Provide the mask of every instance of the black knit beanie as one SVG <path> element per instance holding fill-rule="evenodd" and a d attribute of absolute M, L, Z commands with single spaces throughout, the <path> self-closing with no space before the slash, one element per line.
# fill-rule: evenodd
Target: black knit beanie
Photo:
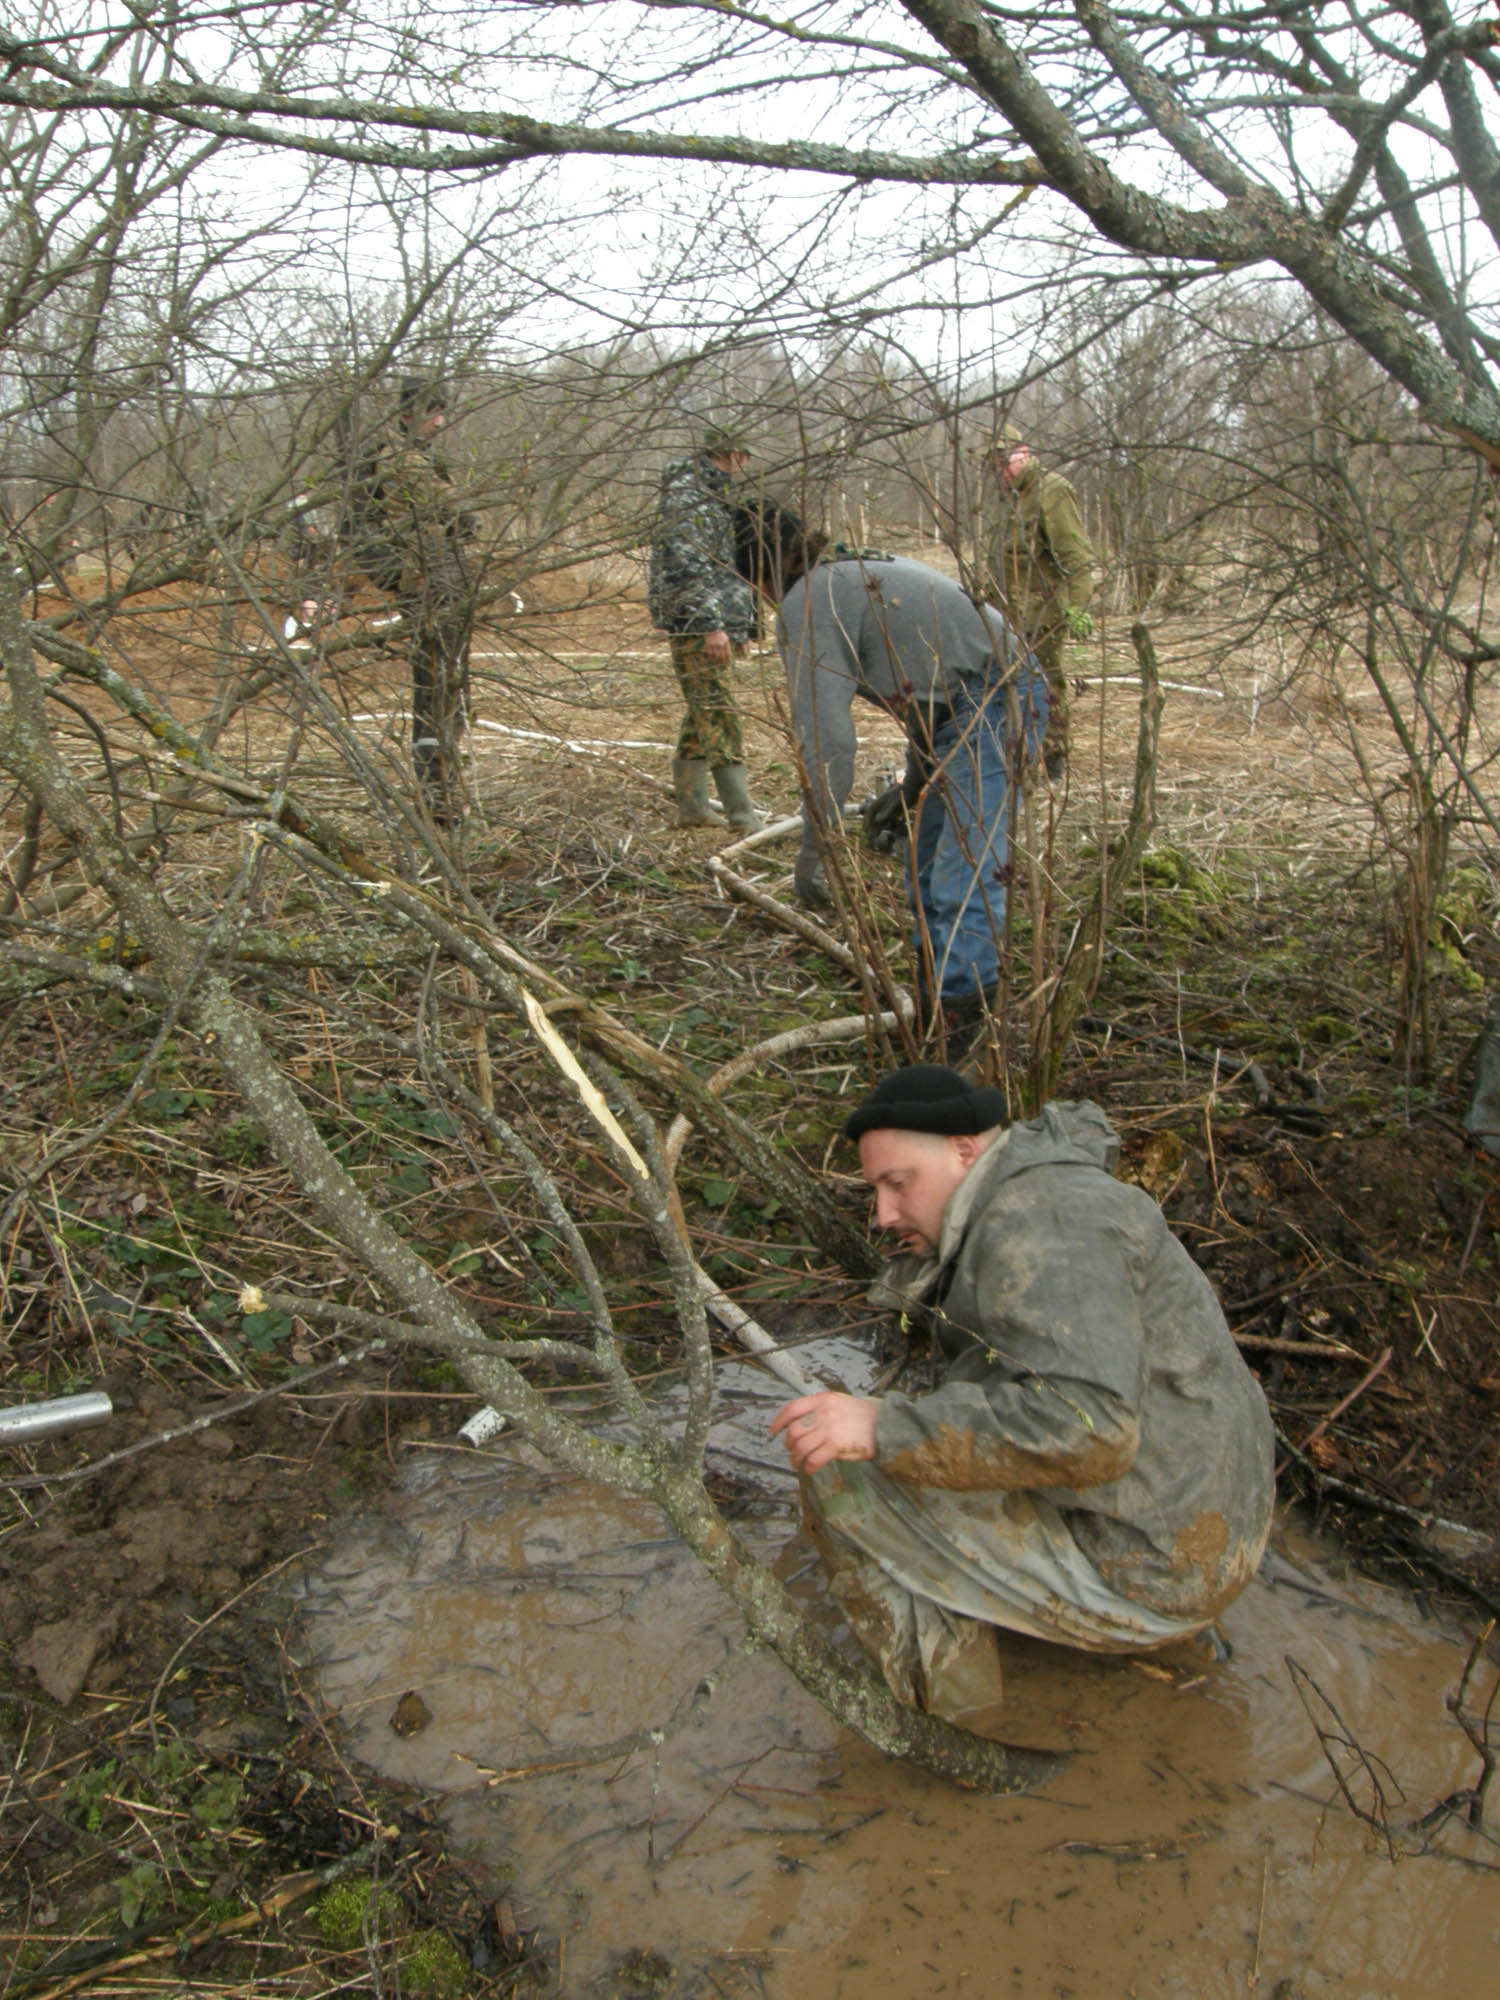
<path fill-rule="evenodd" d="M 435 409 L 447 410 L 447 394 L 441 383 L 435 378 L 421 375 L 407 375 L 400 378 L 398 393 L 398 414 L 402 423 L 408 426 L 424 417 Z"/>
<path fill-rule="evenodd" d="M 971 1086 L 952 1070 L 938 1065 L 918 1064 L 906 1066 L 882 1080 L 868 1099 L 851 1113 L 844 1126 L 844 1135 L 854 1141 L 870 1130 L 887 1128 L 944 1135 L 979 1134 L 1001 1123 L 1006 1103 L 1001 1092 L 989 1086 Z"/>

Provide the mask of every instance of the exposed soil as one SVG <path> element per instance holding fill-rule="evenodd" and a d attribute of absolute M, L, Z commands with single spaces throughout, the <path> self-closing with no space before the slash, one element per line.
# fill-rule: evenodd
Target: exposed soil
<path fill-rule="evenodd" d="M 279 1643 L 297 1564 L 418 1445 L 445 1442 L 472 1405 L 446 1370 L 378 1356 L 311 1377 L 358 1341 L 242 1301 L 243 1283 L 346 1295 L 348 1275 L 197 1048 L 169 1042 L 130 1117 L 33 1192 L 3 1245 L 5 1401 L 107 1386 L 117 1411 L 108 1427 L 8 1456 L 0 1583 L 8 1786 L 0 1792 L 0 1923 L 17 1953 L 5 1993 L 73 1991 L 125 1960 L 142 1989 L 282 1980 L 310 1992 L 358 1974 L 375 1936 L 398 1937 L 408 1991 L 559 1989 L 555 1956 L 502 1891 L 452 1864 L 419 1796 L 360 1777 Z M 1130 901 L 1062 1090 L 1100 1100 L 1123 1134 L 1127 1170 L 1151 1190 L 1216 1285 L 1291 1448 L 1285 1483 L 1412 1588 L 1500 1608 L 1500 1171 L 1461 1137 L 1466 1058 L 1495 969 L 1496 884 L 1478 861 L 1439 1002 L 1437 1059 L 1422 1077 L 1393 1055 L 1389 930 L 1349 771 L 1322 714 L 1257 714 L 1233 695 L 1171 708 L 1156 856 Z M 811 948 L 714 893 L 703 864 L 717 837 L 670 830 L 665 772 L 677 709 L 635 609 L 596 605 L 570 618 L 532 608 L 479 640 L 482 719 L 587 745 L 476 731 L 470 879 L 516 944 L 710 1070 L 765 1033 L 851 1005 L 848 985 Z M 315 967 L 261 982 L 301 1085 L 352 1132 L 350 1160 L 386 1187 L 391 1211 L 491 1322 L 566 1320 L 574 1305 L 525 1281 L 530 1220 L 498 1220 L 405 1069 L 355 1024 L 405 1027 L 423 974 L 418 954 L 359 973 Z M 56 985 L 9 1008 L 0 1152 L 19 1172 L 47 1134 L 88 1128 L 128 1084 L 154 1030 L 149 1007 Z M 858 1322 L 857 1294 L 802 1243 L 799 1229 L 693 1140 L 680 1180 L 708 1268 L 774 1327 L 793 1299 Z M 859 1048 L 780 1064 L 736 1090 L 736 1103 L 863 1203 L 831 1138 L 866 1070 Z M 1132 751 L 1129 697 L 1103 712 L 1083 695 L 1065 845 L 1076 855 L 1117 810 Z M 642 1374 L 671 1367 L 659 1286 L 636 1232 L 604 1216 L 595 1232 Z M 201 660 L 175 607 L 164 624 L 142 613 L 123 645 L 165 694 L 203 688 Z M 790 810 L 796 792 L 767 666 L 746 674 L 753 766 L 766 799 Z M 388 655 L 330 676 L 346 709 L 399 749 L 400 664 Z M 394 1899 L 340 1931 L 315 1873 L 328 1867 L 388 1879 Z M 256 910 L 268 930 L 316 936 L 327 919 L 302 887 L 270 874 Z M 213 881 L 236 837 L 224 828 L 178 843 L 189 896 Z M 246 748 L 266 768 L 290 739 L 297 703 L 269 695 Z M 500 1102 L 564 1128 L 561 1099 L 500 1065 Z M 357 812 L 348 784 L 306 748 L 299 779 L 327 810 Z M 895 870 L 867 858 L 889 947 L 899 957 L 903 926 Z M 897 761 L 897 739 L 879 720 L 863 728 L 862 785 Z M 571 1193 L 597 1196 L 597 1177 L 560 1147 Z M 65 887 L 71 864 L 54 851 L 38 880 Z M 614 1990 L 658 1991 L 638 1966 Z M 426 1938 L 457 1940 L 452 1963 Z"/>
<path fill-rule="evenodd" d="M 1369 1582 L 1283 1519 L 1253 1583 L 1222 1619 L 1223 1659 L 1190 1644 L 1146 1660 L 1085 1655 L 1012 1634 L 1000 1640 L 1006 1735 L 1068 1758 L 1056 1780 L 1021 1801 L 976 1797 L 870 1751 L 846 1733 L 768 1656 L 733 1657 L 738 1618 L 651 1509 L 554 1474 L 515 1442 L 477 1460 L 418 1453 L 387 1508 L 352 1519 L 308 1576 L 297 1642 L 360 1762 L 439 1798 L 459 1849 L 514 1874 L 516 1900 L 539 1918 L 578 1993 L 652 1959 L 661 1996 L 813 1993 L 831 2000 L 896 2000 L 957 1990 L 1024 1995 L 1151 1993 L 1165 2000 L 1243 2000 L 1248 1992 L 1425 2000 L 1435 1991 L 1481 2000 L 1494 1984 L 1494 1848 L 1462 1815 L 1478 1761 L 1446 1706 L 1463 1677 L 1468 1635 L 1403 1592 Z M 840 1640 L 783 1462 L 762 1475 L 771 1492 L 735 1525 Z M 781 1390 L 745 1365 L 724 1365 L 715 1449 L 756 1461 Z M 1331 1773 L 1313 1723 L 1331 1724 L 1330 1748 L 1366 1821 L 1328 1807 Z M 697 1678 L 721 1674 L 717 1696 L 684 1727 L 672 1726 Z M 870 1363 L 839 1342 L 838 1372 L 863 1386 Z M 659 1740 L 625 1752 L 647 1717 Z"/>

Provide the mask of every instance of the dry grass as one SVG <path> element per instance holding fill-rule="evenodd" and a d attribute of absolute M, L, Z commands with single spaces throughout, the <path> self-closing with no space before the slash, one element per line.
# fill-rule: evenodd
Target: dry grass
<path fill-rule="evenodd" d="M 455 1381 L 408 1365 L 325 1403 L 295 1385 L 365 1329 L 336 1316 L 380 1303 L 237 1112 L 210 1054 L 178 1032 L 150 1057 L 159 1003 L 39 974 L 27 951 L 152 976 L 68 854 L 44 832 L 29 924 L 10 925 L 0 1137 L 10 1207 L 0 1250 L 9 1382 L 22 1395 L 60 1392 L 103 1374 L 148 1389 L 136 1430 L 148 1434 L 160 1396 L 178 1410 L 278 1387 L 276 1419 L 235 1418 L 260 1485 L 218 1510 L 189 1440 L 69 1489 L 16 1488 L 0 1536 L 31 1605 L 99 1566 L 91 1543 L 169 1459 L 200 1510 L 203 1568 L 141 1592 L 118 1678 L 69 1719 L 49 1713 L 23 1675 L 1 1721 L 16 1775 L 0 1806 L 11 1936 L 27 1946 L 10 1992 L 94 1987 L 326 1993 L 375 1978 L 365 1945 L 333 1948 L 307 1919 L 309 1869 L 369 1863 L 397 1889 L 396 1930 L 479 1923 L 456 1877 L 437 1898 L 427 1831 L 367 1797 L 322 1739 L 202 1752 L 202 1717 L 268 1654 L 264 1631 L 216 1653 L 235 1620 L 203 1621 L 308 1538 L 311 1515 L 345 1503 L 340 1464 L 380 1481 L 403 1434 L 452 1418 Z M 1390 864 L 1347 733 L 1353 719 L 1388 811 L 1402 803 L 1400 759 L 1369 688 L 1355 675 L 1267 700 L 1250 661 L 1241 677 L 1167 695 L 1155 848 L 1116 921 L 1100 988 L 1064 1087 L 1101 1096 L 1126 1137 L 1127 1168 L 1160 1196 L 1252 1344 L 1288 1436 L 1304 1439 L 1355 1381 L 1333 1349 L 1362 1370 L 1388 1345 L 1396 1362 L 1318 1441 L 1311 1470 L 1488 1527 L 1500 1485 L 1491 1414 L 1500 1371 L 1494 1172 L 1458 1144 L 1459 1056 L 1476 1022 L 1500 904 L 1490 849 L 1459 826 L 1455 859 L 1473 873 L 1462 940 L 1440 981 L 1441 1062 L 1427 1080 L 1392 1062 Z M 500 616 L 476 641 L 479 721 L 469 765 L 474 813 L 449 862 L 395 815 L 407 783 L 402 660 L 353 650 L 315 668 L 326 719 L 307 684 L 281 679 L 231 725 L 221 754 L 330 816 L 379 862 L 455 906 L 457 881 L 505 942 L 705 1074 L 771 1033 L 849 1011 L 850 981 L 803 941 L 718 893 L 706 863 L 720 838 L 673 828 L 668 775 L 678 698 L 636 602 Z M 424 1076 L 411 1044 L 419 1019 L 472 1063 L 472 996 L 371 898 L 292 864 L 259 823 L 205 791 L 173 800 L 180 773 L 96 695 L 61 722 L 68 754 L 126 830 L 162 829 L 152 866 L 176 910 L 202 924 L 241 882 L 235 979 L 350 1170 L 491 1330 L 577 1335 L 580 1303 L 532 1196 Z M 667 1292 L 640 1228 L 528 1038 L 498 1013 L 485 1018 L 498 1103 L 541 1149 L 605 1273 L 633 1374 L 662 1382 L 677 1362 Z M 678 1176 L 698 1256 L 717 1279 L 778 1331 L 863 1311 L 800 1225 L 699 1134 Z M 1135 748 L 1134 662 L 1123 634 L 1108 630 L 1083 654 L 1070 793 L 1051 831 L 1064 914 L 1089 892 L 1100 849 L 1124 820 Z M 861 1046 L 785 1057 L 733 1086 L 735 1107 L 861 1203 L 835 1133 L 876 1057 Z M 218 641 L 206 608 L 154 607 L 109 636 L 119 659 L 190 714 L 200 712 Z M 791 810 L 798 795 L 772 652 L 742 670 L 750 765 L 765 803 Z M 906 924 L 897 869 L 859 856 L 880 942 L 902 964 Z M 859 793 L 900 764 L 900 733 L 873 709 L 860 717 Z M 1193 632 L 1159 634 L 1166 679 L 1195 684 Z M 228 1529 L 258 1504 L 279 1522 L 248 1562 Z M 247 1279 L 325 1309 L 245 1311 L 238 1290 Z M 332 1846 L 301 1855 L 251 1809 L 298 1827 L 311 1816 Z M 137 1921 L 187 1923 L 187 1949 L 126 1937 L 138 1889 Z M 111 1956 L 80 1978 L 60 1949 L 103 1939 Z M 1269 1075 L 1283 1112 L 1257 1115 L 1245 1065 Z M 202 1794 L 239 1785 L 236 1811 L 206 1829 Z M 383 804 L 351 769 L 339 727 L 391 795 Z M 534 1960 L 525 1940 L 490 1976 L 522 1982 Z M 358 1444 L 343 1433 L 363 1395 L 380 1416 Z M 203 1712 L 179 1728 L 162 1706 L 186 1689 Z M 87 1453 L 75 1444 L 27 1463 L 54 1472 Z M 750 863 L 784 887 L 790 851 Z M 285 1795 L 291 1768 L 312 1774 L 300 1798 Z M 55 1873 L 58 1922 L 39 1899 Z"/>

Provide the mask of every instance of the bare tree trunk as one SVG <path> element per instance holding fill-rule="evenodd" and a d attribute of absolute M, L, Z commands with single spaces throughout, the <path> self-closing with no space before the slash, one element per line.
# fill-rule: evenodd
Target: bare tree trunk
<path fill-rule="evenodd" d="M 1033 1088 L 1038 1105 L 1055 1092 L 1074 1025 L 1087 1005 L 1101 967 L 1111 911 L 1117 907 L 1125 886 L 1139 864 L 1155 822 L 1155 789 L 1160 719 L 1164 703 L 1159 682 L 1159 668 L 1149 627 L 1138 621 L 1130 632 L 1142 676 L 1132 805 L 1124 831 L 1114 843 L 1058 979 L 1050 1005 L 1041 1016 L 1033 1060 Z"/>

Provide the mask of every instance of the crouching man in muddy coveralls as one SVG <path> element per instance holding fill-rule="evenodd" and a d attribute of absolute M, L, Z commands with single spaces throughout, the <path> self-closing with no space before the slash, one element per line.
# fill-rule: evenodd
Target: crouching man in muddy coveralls
<path fill-rule="evenodd" d="M 928 1334 L 943 1368 L 940 1386 L 924 1396 L 819 1394 L 788 1402 L 772 1420 L 801 1479 L 804 1506 L 834 1593 L 855 1633 L 900 1699 L 958 1720 L 1001 1698 L 996 1626 L 1093 1652 L 1151 1650 L 1200 1632 L 1246 1587 L 1270 1530 L 1274 1435 L 1263 1394 L 1238 1353 L 1212 1289 L 1145 1192 L 1112 1177 L 1119 1141 L 1093 1103 L 1053 1103 L 1036 1119 L 1001 1130 L 1002 1096 L 936 1065 L 914 1065 L 887 1077 L 847 1121 L 882 1228 L 894 1232 L 906 1252 L 885 1268 L 873 1298 Z"/>

